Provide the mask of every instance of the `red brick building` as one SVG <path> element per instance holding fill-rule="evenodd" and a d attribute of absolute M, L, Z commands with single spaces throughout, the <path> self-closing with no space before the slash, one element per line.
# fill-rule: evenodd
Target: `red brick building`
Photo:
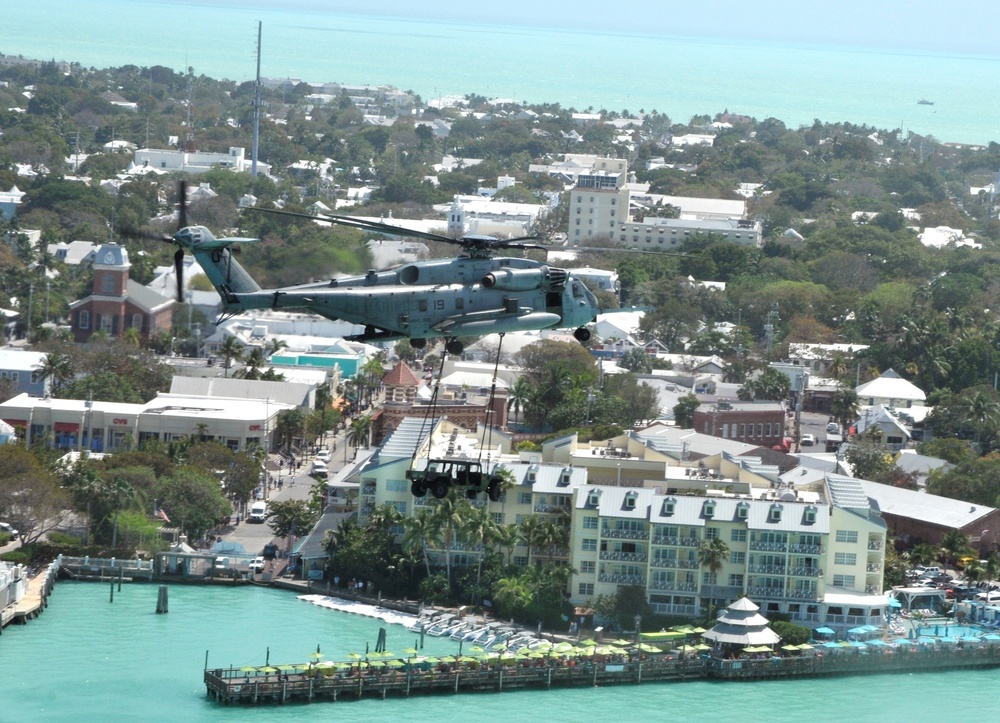
<path fill-rule="evenodd" d="M 172 310 L 174 301 L 155 292 L 129 278 L 130 265 L 127 252 L 123 247 L 113 244 L 105 244 L 96 250 L 93 263 L 94 279 L 92 295 L 70 304 L 71 316 L 71 325 L 76 342 L 86 342 L 97 330 L 103 330 L 113 338 L 120 337 L 127 328 L 135 328 L 144 338 L 163 330 L 169 331 L 172 324 Z"/>
<path fill-rule="evenodd" d="M 735 440 L 763 447 L 777 447 L 782 445 L 784 440 L 785 408 L 780 402 L 768 401 L 757 402 L 719 401 L 715 405 L 705 408 L 700 407 L 695 410 L 693 416 L 694 428 L 696 432 L 727 439 Z"/>
<path fill-rule="evenodd" d="M 393 432 L 405 417 L 421 417 L 446 418 L 453 423 L 467 429 L 474 430 L 478 424 L 492 423 L 501 428 L 505 426 L 507 415 L 507 390 L 497 390 L 493 400 L 491 415 L 488 392 L 463 390 L 442 389 L 431 412 L 429 399 L 422 399 L 418 393 L 422 382 L 405 362 L 401 362 L 384 377 L 385 401 L 373 435 L 376 443 Z"/>

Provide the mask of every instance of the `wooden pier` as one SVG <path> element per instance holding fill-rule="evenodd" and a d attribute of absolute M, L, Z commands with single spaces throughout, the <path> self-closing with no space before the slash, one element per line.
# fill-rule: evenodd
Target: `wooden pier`
<path fill-rule="evenodd" d="M 744 682 L 769 679 L 925 672 L 975 668 L 1000 667 L 1000 646 L 976 644 L 966 646 L 873 653 L 844 652 L 840 654 L 766 658 L 759 660 L 726 660 L 705 656 L 681 660 L 658 656 L 614 662 L 589 662 L 569 665 L 555 661 L 524 667 L 489 666 L 453 667 L 447 670 L 392 667 L 364 669 L 356 663 L 283 665 L 278 667 L 205 669 L 204 678 L 208 696 L 223 704 L 278 704 L 301 702 L 355 700 L 366 698 L 408 697 L 412 695 L 447 694 L 620 685 L 712 679 Z"/>
<path fill-rule="evenodd" d="M 203 672 L 208 695 L 223 704 L 251 704 L 351 700 L 366 698 L 408 697 L 412 695 L 472 692 L 499 692 L 526 689 L 541 689 L 630 684 L 659 681 L 678 681 L 705 677 L 706 665 L 704 660 L 690 659 L 682 661 L 638 662 L 622 664 L 582 664 L 574 666 L 548 666 L 523 668 L 487 667 L 454 669 L 444 672 L 385 668 L 385 672 L 360 671 L 355 668 L 323 674 L 323 666 L 300 665 L 253 669 L 208 669 Z M 289 673 L 281 669 L 295 669 Z"/>

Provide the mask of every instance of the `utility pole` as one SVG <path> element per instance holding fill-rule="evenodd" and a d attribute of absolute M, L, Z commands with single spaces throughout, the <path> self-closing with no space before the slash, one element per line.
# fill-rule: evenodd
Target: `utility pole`
<path fill-rule="evenodd" d="M 262 24 L 259 20 L 258 27 L 256 79 L 255 86 L 254 108 L 253 115 L 254 119 L 252 151 L 251 177 L 256 178 L 258 173 L 257 168 L 259 144 L 259 126 L 261 103 L 261 80 L 260 76 L 261 66 L 261 44 Z"/>

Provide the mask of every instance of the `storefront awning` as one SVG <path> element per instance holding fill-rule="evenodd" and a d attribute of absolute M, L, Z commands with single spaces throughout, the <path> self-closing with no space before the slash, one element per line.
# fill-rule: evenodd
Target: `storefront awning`
<path fill-rule="evenodd" d="M 2 420 L 12 426 L 20 426 L 22 427 L 27 426 L 27 421 L 18 419 L 10 419 L 6 418 Z"/>

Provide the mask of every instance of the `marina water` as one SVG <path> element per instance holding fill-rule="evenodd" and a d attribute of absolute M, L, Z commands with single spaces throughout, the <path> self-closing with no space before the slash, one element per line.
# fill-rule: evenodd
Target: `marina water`
<path fill-rule="evenodd" d="M 77 0 L 37 0 L 5 6 L 0 52 L 33 58 L 73 61 L 91 67 L 164 65 L 182 73 L 190 66 L 199 74 L 245 82 L 254 78 L 258 20 L 263 23 L 263 76 L 364 85 L 390 84 L 419 93 L 424 99 L 472 93 L 529 102 L 557 102 L 565 107 L 662 112 L 681 123 L 698 114 L 714 115 L 726 110 L 762 119 L 774 116 L 793 128 L 819 120 L 898 128 L 950 142 L 985 143 L 1000 139 L 996 121 L 1000 107 L 1000 57 L 906 51 L 893 48 L 825 47 L 809 45 L 807 36 L 798 44 L 763 43 L 753 39 L 727 40 L 668 34 L 606 33 L 548 27 L 488 26 L 448 21 L 410 20 L 336 12 L 313 0 L 245 0 L 87 0 L 85 13 Z"/>
<path fill-rule="evenodd" d="M 207 649 L 211 667 L 264 665 L 269 647 L 271 665 L 307 661 L 318 643 L 326 658 L 346 660 L 350 653 L 364 654 L 366 641 L 373 650 L 379 627 L 387 627 L 388 649 L 400 654 L 415 643 L 415 635 L 403 627 L 360 616 L 333 611 L 298 600 L 294 593 L 264 588 L 170 587 L 170 613 L 155 615 L 157 585 L 126 584 L 110 604 L 108 584 L 63 582 L 57 585 L 45 613 L 27 625 L 7 627 L 0 640 L 0 720 L 33 721 L 271 721 L 348 720 L 413 722 L 462 720 L 559 721 L 620 720 L 625 711 L 631 720 L 794 721 L 895 721 L 901 718 L 917 722 L 939 718 L 944 709 L 974 717 L 994 710 L 1000 670 L 728 683 L 705 681 L 562 690 L 428 696 L 256 707 L 225 707 L 208 700 L 201 678 Z M 426 654 L 457 653 L 457 642 L 426 637 Z"/>

